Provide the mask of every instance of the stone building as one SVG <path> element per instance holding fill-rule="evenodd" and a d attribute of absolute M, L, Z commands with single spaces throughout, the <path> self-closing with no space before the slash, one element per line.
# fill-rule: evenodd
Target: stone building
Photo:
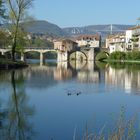
<path fill-rule="evenodd" d="M 101 38 L 99 34 L 94 34 L 96 35 L 81 35 L 76 38 L 76 42 L 77 42 L 79 47 L 91 47 L 96 48 L 100 47 L 101 43 Z"/>
<path fill-rule="evenodd" d="M 75 50 L 77 46 L 77 43 L 69 39 L 60 39 L 55 41 L 54 42 L 54 48 L 55 50 L 59 50 L 64 52 L 68 51 Z"/>
<path fill-rule="evenodd" d="M 60 39 L 55 41 L 54 42 L 54 49 L 57 50 L 57 56 L 58 54 L 57 59 L 57 61 L 67 61 L 69 56 L 68 57 L 68 53 L 72 51 L 76 51 L 77 45 L 77 43 L 69 39 Z"/>

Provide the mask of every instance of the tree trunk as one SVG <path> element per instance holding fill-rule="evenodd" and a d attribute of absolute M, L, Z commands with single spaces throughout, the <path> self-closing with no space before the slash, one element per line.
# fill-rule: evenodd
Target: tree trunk
<path fill-rule="evenodd" d="M 14 63 L 15 59 L 15 54 L 16 42 L 14 42 L 12 46 L 12 60 Z"/>
<path fill-rule="evenodd" d="M 16 29 L 15 29 L 15 36 L 14 36 L 14 41 L 12 46 L 12 61 L 15 61 L 15 50 L 17 45 L 17 34 L 18 34 L 18 28 L 19 28 L 19 20 L 20 18 L 19 18 L 20 16 L 19 16 L 16 24 Z M 20 14 L 19 14 L 20 15 Z"/>

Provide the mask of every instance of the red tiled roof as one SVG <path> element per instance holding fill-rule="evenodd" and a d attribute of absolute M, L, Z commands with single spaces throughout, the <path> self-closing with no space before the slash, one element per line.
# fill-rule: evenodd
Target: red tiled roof
<path fill-rule="evenodd" d="M 140 26 L 136 26 L 134 27 L 127 29 L 130 30 L 140 29 Z"/>
<path fill-rule="evenodd" d="M 121 34 L 114 34 L 107 36 L 107 39 L 116 38 L 123 36 L 125 36 L 125 34 L 123 33 L 119 33 Z"/>
<path fill-rule="evenodd" d="M 75 38 L 78 40 L 80 40 L 84 38 L 86 39 L 87 38 L 95 38 L 96 40 L 100 40 L 100 35 L 98 34 L 94 34 L 96 35 L 81 35 Z"/>
<path fill-rule="evenodd" d="M 53 42 L 65 42 L 63 41 L 67 42 L 71 42 L 77 44 L 74 40 L 65 38 L 61 38 L 63 39 L 58 39 Z"/>

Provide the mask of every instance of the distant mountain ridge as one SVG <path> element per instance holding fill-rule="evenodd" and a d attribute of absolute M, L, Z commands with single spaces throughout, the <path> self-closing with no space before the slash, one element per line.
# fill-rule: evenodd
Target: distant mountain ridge
<path fill-rule="evenodd" d="M 107 25 L 92 25 L 81 27 L 75 27 L 63 28 L 64 31 L 71 36 L 75 36 L 83 34 L 94 34 L 98 33 L 102 35 L 102 36 L 104 39 L 107 35 L 117 33 L 121 33 L 125 32 L 128 28 L 135 26 L 133 25 L 129 25 L 113 24 L 109 25 L 109 24 Z"/>
<path fill-rule="evenodd" d="M 123 25 L 119 24 L 105 25 L 92 25 L 80 27 L 75 27 L 61 28 L 57 25 L 44 20 L 34 20 L 36 21 L 25 22 L 27 23 L 22 23 L 23 26 L 26 31 L 30 33 L 37 34 L 45 34 L 49 36 L 66 37 L 71 37 L 83 34 L 94 34 L 98 33 L 101 34 L 102 38 L 104 38 L 108 35 L 112 33 L 112 34 L 117 33 L 125 32 L 128 28 L 135 26 L 133 25 Z M 8 25 L 4 25 L 4 27 L 8 27 Z"/>

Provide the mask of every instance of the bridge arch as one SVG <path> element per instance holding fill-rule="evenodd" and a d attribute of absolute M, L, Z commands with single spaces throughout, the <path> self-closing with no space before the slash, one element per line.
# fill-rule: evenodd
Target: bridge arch
<path fill-rule="evenodd" d="M 4 55 L 6 53 L 10 53 L 11 51 L 11 49 L 0 49 L 1 56 L 2 55 Z"/>
<path fill-rule="evenodd" d="M 44 59 L 57 59 L 57 54 L 58 56 L 57 51 L 51 50 L 53 51 L 49 50 L 51 51 L 45 51 L 43 54 Z"/>
<path fill-rule="evenodd" d="M 74 52 L 70 52 L 68 56 L 68 60 L 74 60 L 85 61 L 83 60 L 87 61 L 88 59 L 88 57 L 86 53 L 82 51 L 72 51 Z"/>
<path fill-rule="evenodd" d="M 107 59 L 110 54 L 109 53 L 105 51 L 100 51 L 102 52 L 95 53 L 94 59 L 97 61 L 101 61 L 105 59 Z"/>
<path fill-rule="evenodd" d="M 32 59 L 30 58 L 36 59 L 40 59 L 40 52 L 38 51 L 25 51 L 23 52 L 25 59 L 29 59 L 27 58 Z"/>

